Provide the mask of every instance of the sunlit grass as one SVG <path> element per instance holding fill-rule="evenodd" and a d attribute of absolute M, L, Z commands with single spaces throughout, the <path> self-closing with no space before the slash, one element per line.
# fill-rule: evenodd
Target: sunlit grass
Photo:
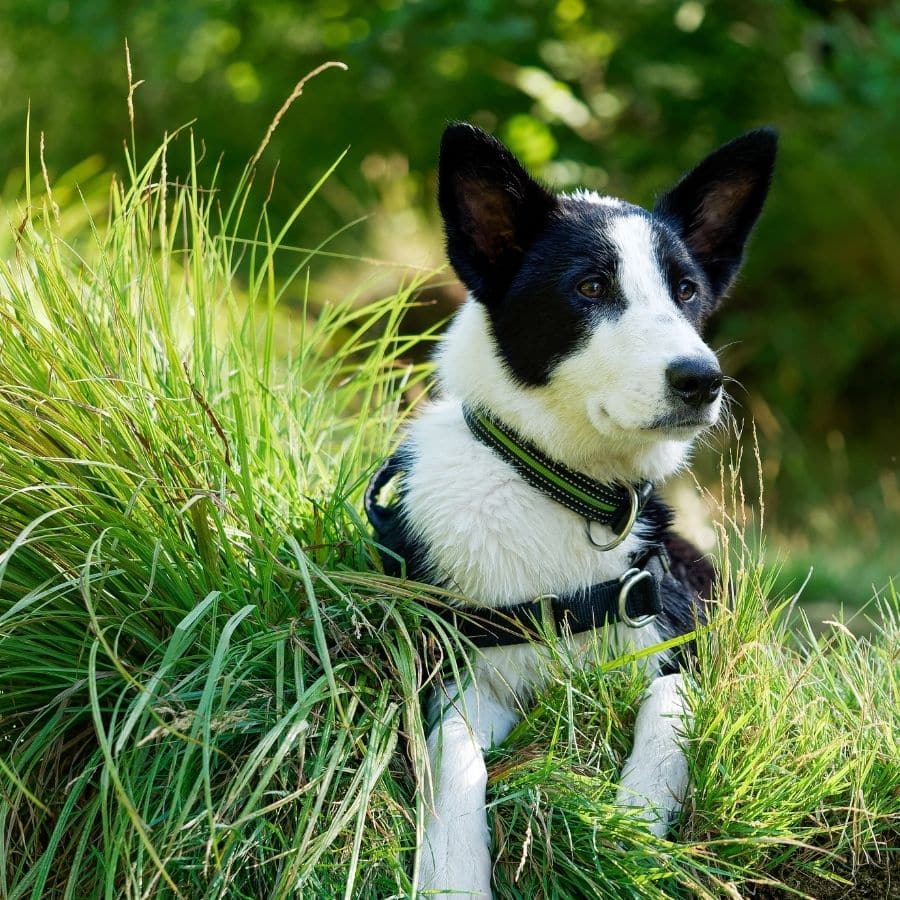
<path fill-rule="evenodd" d="M 420 692 L 455 655 L 459 644 L 417 599 L 418 589 L 380 575 L 358 502 L 367 474 L 393 443 L 409 391 L 427 378 L 427 369 L 401 363 L 418 336 L 403 337 L 400 325 L 419 283 L 374 302 L 308 296 L 315 252 L 287 252 L 288 230 L 271 236 L 264 216 L 245 241 L 248 183 L 227 203 L 192 173 L 179 187 L 166 178 L 163 147 L 125 186 L 115 186 L 109 218 L 73 247 L 62 238 L 51 209 L 22 211 L 0 273 L 0 895 L 19 897 L 401 897 L 412 893 L 424 769 Z M 893 596 L 871 641 L 857 641 L 839 628 L 798 650 L 787 634 L 768 578 L 726 526 L 733 598 L 701 641 L 702 668 L 690 681 L 695 720 L 688 738 L 694 787 L 677 844 L 652 838 L 610 805 L 643 682 L 638 667 L 609 660 L 576 674 L 561 661 L 552 683 L 505 746 L 490 755 L 498 897 L 608 897 L 729 896 L 748 879 L 783 878 L 884 858 L 898 839 L 900 699 L 897 602 Z M 302 312 L 288 317 L 279 305 L 288 295 Z"/>
<path fill-rule="evenodd" d="M 897 876 L 900 829 L 900 707 L 900 624 L 896 594 L 872 613 L 881 619 L 871 640 L 860 640 L 840 626 L 826 636 L 803 635 L 801 641 L 785 627 L 790 597 L 775 603 L 772 594 L 778 574 L 754 561 L 733 531 L 733 524 L 722 529 L 726 568 L 734 596 L 717 613 L 713 628 L 699 635 L 699 665 L 688 682 L 693 721 L 686 736 L 692 789 L 674 842 L 656 839 L 634 827 L 613 808 L 617 774 L 630 747 L 631 726 L 644 682 L 636 666 L 618 666 L 606 659 L 580 673 L 562 664 L 554 683 L 494 757 L 495 837 L 505 853 L 499 868 L 506 896 L 689 897 L 743 896 L 748 887 L 786 882 L 805 896 L 813 884 L 812 897 L 842 896 L 856 866 L 877 872 L 877 890 L 886 890 L 889 869 Z M 561 882 L 568 893 L 553 893 Z"/>

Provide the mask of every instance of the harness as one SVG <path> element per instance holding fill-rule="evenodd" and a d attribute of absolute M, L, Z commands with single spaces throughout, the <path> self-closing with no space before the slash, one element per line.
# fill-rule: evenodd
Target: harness
<path fill-rule="evenodd" d="M 500 608 L 449 605 L 432 601 L 428 603 L 477 647 L 505 646 L 541 639 L 545 632 L 576 634 L 620 622 L 631 628 L 642 628 L 662 613 L 661 585 L 669 570 L 668 554 L 661 545 L 651 545 L 620 577 L 568 593 L 543 595 L 531 601 Z M 531 443 L 479 409 L 463 407 L 464 418 L 473 436 L 512 466 L 528 484 L 585 519 L 586 536 L 594 548 L 602 552 L 618 546 L 626 539 L 653 491 L 651 482 L 623 485 L 598 482 L 551 459 Z M 367 516 L 378 536 L 397 532 L 400 504 L 380 501 L 381 495 L 388 484 L 404 472 L 405 454 L 401 445 L 374 474 L 367 488 L 364 501 Z M 594 522 L 611 528 L 615 536 L 607 543 L 597 543 L 590 530 Z"/>

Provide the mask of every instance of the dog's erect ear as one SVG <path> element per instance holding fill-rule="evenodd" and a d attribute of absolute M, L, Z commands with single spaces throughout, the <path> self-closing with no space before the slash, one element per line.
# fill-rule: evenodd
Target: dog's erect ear
<path fill-rule="evenodd" d="M 734 278 L 741 263 L 745 242 L 761 211 L 773 174 L 777 143 L 777 132 L 770 128 L 762 128 L 748 133 L 720 147 L 682 178 L 675 187 L 659 199 L 654 212 L 675 228 L 705 272 L 717 299 L 723 295 Z"/>
<path fill-rule="evenodd" d="M 448 256 L 457 274 L 476 299 L 489 304 L 502 298 L 521 264 L 525 252 L 550 219 L 557 204 L 556 198 L 532 179 L 511 152 L 497 140 L 474 126 L 455 122 L 445 129 L 440 150 L 438 199 L 444 222 Z"/>

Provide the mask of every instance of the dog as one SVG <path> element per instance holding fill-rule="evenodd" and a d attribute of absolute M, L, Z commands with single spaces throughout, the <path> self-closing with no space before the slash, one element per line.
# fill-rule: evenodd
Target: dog
<path fill-rule="evenodd" d="M 369 485 L 366 504 L 387 571 L 448 589 L 467 600 L 447 612 L 472 646 L 469 681 L 444 685 L 429 701 L 435 724 L 427 740 L 431 777 L 419 864 L 419 888 L 439 897 L 491 897 L 492 860 L 485 802 L 487 775 L 483 753 L 508 735 L 532 692 L 547 678 L 545 629 L 551 629 L 578 654 L 596 639 L 622 652 L 651 648 L 702 623 L 715 574 L 697 550 L 670 530 L 672 514 L 655 493 L 655 486 L 687 464 L 696 436 L 715 424 L 721 411 L 723 376 L 716 356 L 700 334 L 733 281 L 772 180 L 778 138 L 773 129 L 756 129 L 718 148 L 660 197 L 651 211 L 587 190 L 558 195 L 537 182 L 503 144 L 472 125 L 454 122 L 442 135 L 438 196 L 449 260 L 469 294 L 440 344 L 437 369 L 440 392 L 409 425 L 402 443 Z M 622 771 L 616 800 L 662 837 L 680 810 L 688 785 L 688 768 L 681 740 L 690 718 L 682 692 L 683 650 L 653 653 L 645 662 L 650 683 L 637 714 L 633 749 Z M 395 486 L 391 502 L 382 499 L 388 481 Z"/>

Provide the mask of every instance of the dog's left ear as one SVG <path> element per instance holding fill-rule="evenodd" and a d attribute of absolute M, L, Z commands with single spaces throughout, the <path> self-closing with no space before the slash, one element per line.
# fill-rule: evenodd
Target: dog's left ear
<path fill-rule="evenodd" d="M 675 228 L 705 273 L 717 300 L 724 294 L 739 270 L 746 241 L 761 211 L 773 175 L 777 144 L 777 132 L 771 128 L 762 128 L 750 132 L 720 147 L 682 178 L 675 187 L 658 200 L 654 212 Z"/>
<path fill-rule="evenodd" d="M 545 228 L 557 206 L 557 198 L 533 180 L 514 156 L 504 145 L 482 130 L 465 123 L 453 123 L 446 128 L 441 142 L 438 199 L 444 223 L 448 256 L 457 274 L 476 299 L 487 304 L 500 302 L 535 238 Z"/>

